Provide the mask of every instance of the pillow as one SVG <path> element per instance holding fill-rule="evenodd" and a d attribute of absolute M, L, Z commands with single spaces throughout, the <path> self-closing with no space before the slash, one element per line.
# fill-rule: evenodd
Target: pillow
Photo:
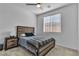
<path fill-rule="evenodd" d="M 21 36 L 27 36 L 25 34 L 21 34 Z"/>
<path fill-rule="evenodd" d="M 32 33 L 25 33 L 26 36 L 34 36 L 34 34 Z"/>

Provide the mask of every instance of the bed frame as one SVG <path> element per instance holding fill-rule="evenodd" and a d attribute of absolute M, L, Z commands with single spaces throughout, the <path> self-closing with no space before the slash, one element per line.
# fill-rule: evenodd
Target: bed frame
<path fill-rule="evenodd" d="M 34 33 L 34 27 L 21 26 L 17 26 L 16 32 L 17 36 L 17 38 L 19 38 L 21 34 L 28 32 L 30 32 Z M 55 40 L 53 43 L 51 42 L 44 46 L 46 46 L 48 47 L 47 48 L 43 50 L 39 55 L 39 52 L 40 48 L 37 48 L 36 55 L 37 53 L 37 56 L 43 55 L 42 56 L 47 54 L 51 49 L 55 47 Z M 35 53 L 33 53 L 30 51 L 33 55 Z M 48 45 L 49 46 L 47 46 L 47 45 Z"/>

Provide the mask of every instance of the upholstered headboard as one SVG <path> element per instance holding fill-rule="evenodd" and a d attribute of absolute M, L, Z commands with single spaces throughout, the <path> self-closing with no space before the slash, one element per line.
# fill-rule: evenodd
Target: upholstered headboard
<path fill-rule="evenodd" d="M 26 33 L 31 33 L 29 32 L 34 33 L 34 27 L 30 27 L 24 26 L 17 26 L 16 33 L 18 38 L 19 37 L 21 36 L 19 35 Z"/>

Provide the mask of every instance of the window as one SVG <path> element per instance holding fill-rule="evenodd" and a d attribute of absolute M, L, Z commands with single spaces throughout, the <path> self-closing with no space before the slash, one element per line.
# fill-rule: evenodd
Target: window
<path fill-rule="evenodd" d="M 55 14 L 57 15 L 53 15 L 44 17 L 43 24 L 43 31 L 46 32 L 61 32 L 61 14 Z"/>

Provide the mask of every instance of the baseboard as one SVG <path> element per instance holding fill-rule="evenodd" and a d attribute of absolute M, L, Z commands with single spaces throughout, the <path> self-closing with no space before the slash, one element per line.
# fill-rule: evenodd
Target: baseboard
<path fill-rule="evenodd" d="M 61 47 L 66 48 L 70 50 L 77 51 L 79 52 L 79 50 L 77 49 L 72 48 L 68 47 L 65 46 L 60 44 L 56 43 L 56 45 Z"/>

